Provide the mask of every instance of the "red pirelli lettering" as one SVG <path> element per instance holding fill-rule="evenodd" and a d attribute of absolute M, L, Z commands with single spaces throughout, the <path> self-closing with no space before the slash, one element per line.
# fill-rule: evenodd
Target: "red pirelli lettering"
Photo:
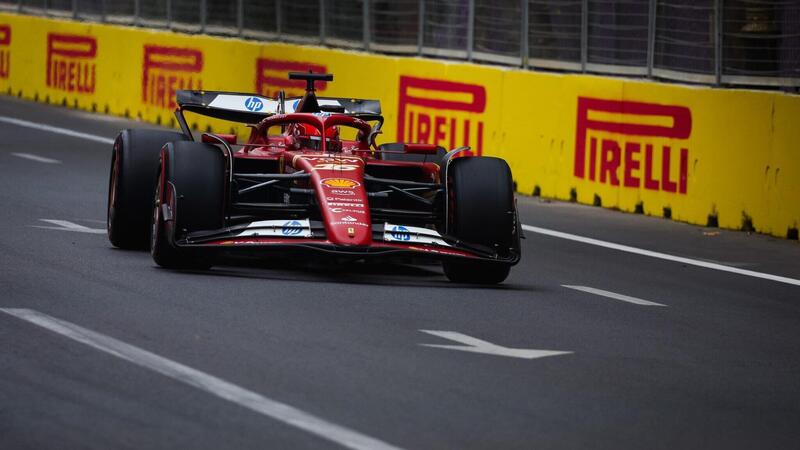
<path fill-rule="evenodd" d="M 176 108 L 175 97 L 176 91 L 182 89 L 202 89 L 202 79 L 198 74 L 202 72 L 204 61 L 202 51 L 193 48 L 171 47 L 152 45 L 145 45 L 143 57 L 142 100 L 146 103 L 168 109 Z"/>
<path fill-rule="evenodd" d="M 641 149 L 639 143 L 633 142 L 628 142 L 625 146 L 625 155 L 624 172 L 623 185 L 626 187 L 639 187 L 640 181 L 639 177 L 636 174 L 640 167 L 640 161 L 634 157 L 639 154 Z"/>
<path fill-rule="evenodd" d="M 600 182 L 607 182 L 612 185 L 619 186 L 618 169 L 620 165 L 621 155 L 621 150 L 619 145 L 616 141 L 608 139 L 603 139 L 602 144 L 602 155 L 600 173 Z"/>
<path fill-rule="evenodd" d="M 10 52 L 6 50 L 0 49 L 0 79 L 8 79 L 10 72 Z"/>
<path fill-rule="evenodd" d="M 288 80 L 288 72 L 305 72 L 312 71 L 316 73 L 327 73 L 327 67 L 323 65 L 307 62 L 278 60 L 269 58 L 257 58 L 256 63 L 255 91 L 261 95 L 272 97 L 276 97 L 281 89 L 286 90 L 287 95 L 303 95 L 305 88 L 305 81 L 301 80 Z M 327 82 L 321 81 L 315 84 L 317 91 L 324 91 L 327 87 Z"/>
<path fill-rule="evenodd" d="M 645 169 L 644 188 L 651 190 L 659 190 L 659 181 L 653 178 L 653 147 L 650 143 L 645 146 Z"/>
<path fill-rule="evenodd" d="M 0 46 L 6 46 L 10 45 L 11 41 L 11 26 L 7 24 L 0 24 Z"/>
<path fill-rule="evenodd" d="M 93 61 L 96 57 L 98 48 L 97 39 L 90 36 L 66 34 L 49 33 L 47 38 L 46 69 L 46 85 L 58 89 L 69 92 L 91 93 L 95 92 L 96 74 L 96 65 Z"/>
<path fill-rule="evenodd" d="M 6 48 L 2 48 L 10 45 L 11 41 L 11 27 L 7 24 L 0 24 L 0 79 L 8 79 L 10 72 L 10 50 Z"/>
<path fill-rule="evenodd" d="M 397 141 L 428 143 L 453 148 L 459 145 L 472 145 L 477 154 L 481 154 L 483 149 L 483 121 L 465 117 L 456 117 L 455 113 L 480 114 L 485 113 L 487 97 L 485 88 L 480 85 L 406 76 L 401 76 L 399 83 L 399 99 Z"/>
<path fill-rule="evenodd" d="M 680 148 L 677 178 L 674 174 L 672 164 L 674 154 L 670 146 L 663 146 L 659 155 L 654 152 L 653 145 L 647 141 L 657 138 L 673 140 L 684 140 L 690 137 L 692 129 L 691 109 L 683 106 L 579 97 L 578 101 L 573 175 L 619 187 L 621 175 L 622 186 L 686 194 L 688 182 L 688 148 Z M 598 149 L 598 138 L 589 135 L 590 130 L 623 135 L 626 141 L 622 143 L 613 138 L 602 138 Z M 614 114 L 619 120 L 596 119 L 591 116 L 591 112 Z M 649 118 L 668 119 L 669 125 L 644 123 Z M 656 178 L 654 157 L 660 156 L 660 178 Z M 589 142 L 587 159 L 587 137 Z"/>

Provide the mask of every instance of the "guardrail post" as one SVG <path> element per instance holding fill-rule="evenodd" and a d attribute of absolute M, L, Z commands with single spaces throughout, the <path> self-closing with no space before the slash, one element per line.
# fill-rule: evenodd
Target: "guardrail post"
<path fill-rule="evenodd" d="M 133 24 L 138 26 L 140 24 L 141 6 L 141 0 L 134 0 L 133 22 Z"/>
<path fill-rule="evenodd" d="M 325 8 L 326 4 L 326 0 L 319 0 L 319 21 L 320 39 L 320 43 L 323 44 L 326 39 L 326 13 Z"/>
<path fill-rule="evenodd" d="M 241 37 L 243 33 L 244 21 L 244 0 L 237 0 L 237 18 L 236 16 L 237 24 L 237 35 Z"/>
<path fill-rule="evenodd" d="M 422 50 L 424 43 L 425 21 L 425 14 L 426 0 L 419 0 L 418 21 L 418 34 L 417 39 L 418 51 L 418 55 L 422 55 Z"/>
<path fill-rule="evenodd" d="M 647 77 L 652 78 L 653 67 L 654 65 L 654 60 L 656 29 L 656 12 L 657 4 L 656 0 L 649 0 L 648 25 L 647 67 Z"/>
<path fill-rule="evenodd" d="M 475 0 L 469 0 L 468 12 L 467 45 L 467 60 L 471 61 L 474 47 L 474 36 L 475 14 Z"/>
<path fill-rule="evenodd" d="M 582 0 L 581 21 L 581 71 L 585 74 L 588 58 L 588 0 Z"/>
<path fill-rule="evenodd" d="M 78 15 L 78 11 L 77 4 L 78 0 L 72 0 L 71 4 L 72 8 L 72 17 L 73 19 L 77 19 Z"/>
<path fill-rule="evenodd" d="M 172 21 L 171 0 L 166 0 L 165 4 L 166 6 L 166 26 L 171 29 L 172 25 Z"/>
<path fill-rule="evenodd" d="M 715 63 L 714 67 L 715 73 L 715 83 L 718 87 L 721 83 L 722 69 L 723 21 L 723 0 L 715 0 L 714 4 L 715 14 L 714 20 L 715 42 Z"/>
<path fill-rule="evenodd" d="M 276 14 L 276 33 L 278 37 L 280 37 L 282 33 L 282 4 L 281 0 L 276 0 L 275 2 Z"/>
<path fill-rule="evenodd" d="M 370 23 L 371 13 L 371 0 L 363 0 L 363 31 L 364 49 L 369 50 L 370 46 L 370 42 L 371 36 L 370 29 L 371 21 Z"/>
<path fill-rule="evenodd" d="M 207 1 L 205 0 L 201 0 L 200 3 L 200 31 L 201 33 L 205 33 L 206 29 L 207 17 Z"/>
<path fill-rule="evenodd" d="M 521 67 L 526 68 L 528 67 L 529 53 L 529 0 L 522 0 L 521 7 L 522 5 L 521 12 L 522 16 L 521 25 L 520 47 L 521 59 Z"/>

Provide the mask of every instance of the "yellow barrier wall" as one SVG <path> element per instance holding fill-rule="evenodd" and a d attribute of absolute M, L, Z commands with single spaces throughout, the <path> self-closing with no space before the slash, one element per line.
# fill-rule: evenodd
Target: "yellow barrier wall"
<path fill-rule="evenodd" d="M 740 228 L 746 215 L 758 231 L 782 237 L 797 229 L 800 213 L 800 97 L 778 93 L 686 86 L 594 76 L 554 74 L 415 58 L 405 58 L 278 43 L 268 43 L 4 14 L 0 14 L 0 91 L 29 99 L 132 117 L 173 126 L 174 91 L 183 88 L 253 92 L 273 96 L 282 88 L 290 95 L 301 95 L 303 84 L 286 80 L 286 72 L 308 70 L 334 72 L 337 81 L 321 86 L 320 95 L 381 99 L 386 120 L 384 142 L 403 140 L 435 143 L 448 147 L 471 145 L 477 153 L 504 157 L 512 168 L 519 192 L 531 194 L 537 186 L 542 196 L 569 199 L 632 211 L 661 216 L 667 208 L 673 219 L 704 225 L 713 214 L 722 228 Z M 189 119 L 193 126 L 228 132 L 231 125 L 195 116 Z"/>

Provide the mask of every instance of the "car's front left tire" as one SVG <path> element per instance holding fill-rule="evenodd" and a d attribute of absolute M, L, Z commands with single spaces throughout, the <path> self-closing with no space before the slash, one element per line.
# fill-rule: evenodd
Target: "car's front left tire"
<path fill-rule="evenodd" d="M 152 206 L 150 251 L 154 261 L 160 266 L 172 269 L 205 269 L 212 265 L 213 261 L 208 253 L 202 253 L 196 248 L 178 246 L 177 241 L 191 232 L 216 230 L 224 227 L 226 190 L 226 160 L 220 149 L 212 145 L 193 142 L 174 142 L 166 145 L 162 151 L 159 166 L 159 174 Z"/>

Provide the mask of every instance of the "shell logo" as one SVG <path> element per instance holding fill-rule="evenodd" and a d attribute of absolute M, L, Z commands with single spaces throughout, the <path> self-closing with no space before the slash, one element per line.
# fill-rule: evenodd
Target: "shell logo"
<path fill-rule="evenodd" d="M 354 188 L 359 186 L 361 184 L 353 180 L 341 178 L 329 178 L 321 181 L 322 184 L 328 187 L 333 188 Z"/>

